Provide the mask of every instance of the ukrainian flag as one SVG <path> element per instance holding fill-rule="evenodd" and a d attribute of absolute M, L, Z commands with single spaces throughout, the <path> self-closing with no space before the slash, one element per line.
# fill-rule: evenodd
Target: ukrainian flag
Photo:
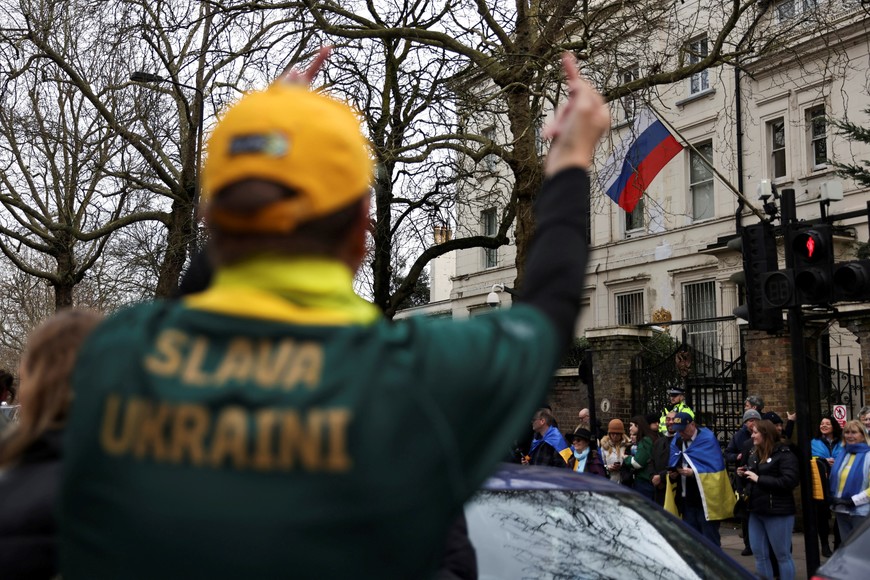
<path fill-rule="evenodd" d="M 566 442 L 560 431 L 551 425 L 542 438 L 533 440 L 531 446 L 530 453 L 534 451 L 543 441 L 552 446 L 556 451 L 564 460 L 567 464 L 573 456 L 573 451 Z"/>
<path fill-rule="evenodd" d="M 727 519 L 733 517 L 733 510 L 736 503 L 736 497 L 727 474 L 721 449 L 717 440 L 711 431 L 699 427 L 697 437 L 685 451 L 680 449 L 679 434 L 675 439 L 671 448 L 670 466 L 677 466 L 683 458 L 694 472 L 698 482 L 706 519 L 712 521 Z"/>

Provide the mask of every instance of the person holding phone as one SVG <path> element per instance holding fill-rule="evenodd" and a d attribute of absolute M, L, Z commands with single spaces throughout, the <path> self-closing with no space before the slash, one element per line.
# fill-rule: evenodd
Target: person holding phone
<path fill-rule="evenodd" d="M 621 484 L 621 478 L 620 471 L 628 449 L 631 443 L 629 438 L 626 434 L 624 424 L 621 420 L 615 418 L 610 421 L 608 427 L 608 434 L 600 440 L 599 446 L 601 457 L 606 469 L 608 477 L 613 481 Z"/>
<path fill-rule="evenodd" d="M 751 429 L 751 436 L 754 446 L 746 466 L 737 467 L 737 475 L 746 480 L 747 501 L 749 514 L 749 536 L 758 576 L 768 578 L 773 577 L 770 550 L 771 547 L 779 567 L 779 579 L 790 580 L 795 579 L 795 567 L 791 555 L 791 544 L 796 508 L 793 492 L 799 482 L 797 458 L 786 443 L 780 441 L 779 433 L 775 425 L 767 420 L 760 420 Z"/>

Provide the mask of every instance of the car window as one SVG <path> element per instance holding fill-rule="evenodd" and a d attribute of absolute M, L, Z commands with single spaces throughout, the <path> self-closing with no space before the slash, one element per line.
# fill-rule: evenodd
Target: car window
<path fill-rule="evenodd" d="M 678 578 L 685 580 L 708 578 L 746 578 L 730 567 L 734 565 L 712 550 L 639 496 L 625 493 L 609 494 L 584 491 L 546 490 L 486 490 L 478 493 L 466 506 L 469 534 L 476 551 L 480 579 L 506 579 L 581 578 L 597 579 L 652 578 Z"/>

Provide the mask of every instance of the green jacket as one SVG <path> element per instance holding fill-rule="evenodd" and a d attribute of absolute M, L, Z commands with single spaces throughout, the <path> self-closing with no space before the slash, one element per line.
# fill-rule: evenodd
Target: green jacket
<path fill-rule="evenodd" d="M 634 475 L 636 479 L 647 481 L 651 481 L 652 469 L 652 464 L 651 460 L 652 456 L 653 442 L 650 437 L 643 437 L 637 445 L 637 450 L 635 455 L 626 457 L 624 461 L 628 465 L 634 470 Z"/>
<path fill-rule="evenodd" d="M 304 287 L 310 280 L 283 280 L 268 261 L 219 278 L 212 289 L 180 302 L 160 302 L 132 307 L 109 318 L 95 331 L 81 351 L 73 380 L 75 400 L 68 426 L 60 504 L 63 580 L 183 578 L 314 578 L 426 576 L 436 564 L 444 543 L 443 532 L 496 464 L 543 397 L 559 355 L 552 325 L 538 310 L 521 305 L 464 321 L 414 319 L 393 323 L 380 318 L 352 295 L 350 272 L 339 274 L 341 290 L 324 293 Z M 323 275 L 335 278 L 337 273 L 325 265 Z"/>

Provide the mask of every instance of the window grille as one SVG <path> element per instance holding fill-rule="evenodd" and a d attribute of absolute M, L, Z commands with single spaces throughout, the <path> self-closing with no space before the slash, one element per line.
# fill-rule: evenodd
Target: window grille
<path fill-rule="evenodd" d="M 618 294 L 615 296 L 616 302 L 617 325 L 635 325 L 644 323 L 644 309 L 643 290 L 634 292 Z"/>
<path fill-rule="evenodd" d="M 705 282 L 689 283 L 683 284 L 683 318 L 687 321 L 713 318 L 717 317 L 716 292 L 716 286 L 714 281 L 703 281 Z M 687 335 L 687 341 L 695 348 L 703 352 L 714 355 L 718 349 L 717 326 L 715 322 L 691 322 L 686 325 Z"/>

